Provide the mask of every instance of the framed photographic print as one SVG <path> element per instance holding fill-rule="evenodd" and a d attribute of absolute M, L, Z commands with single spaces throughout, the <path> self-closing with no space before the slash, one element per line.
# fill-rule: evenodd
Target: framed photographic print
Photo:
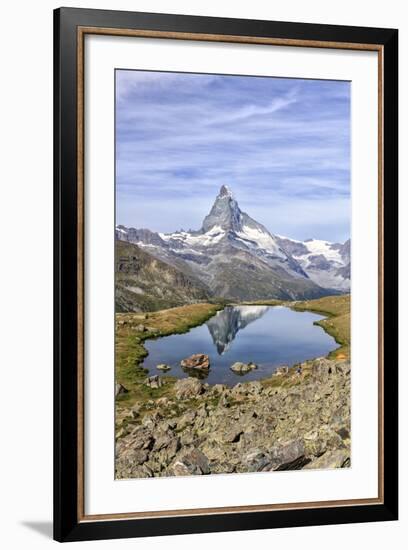
<path fill-rule="evenodd" d="M 65 541 L 388 520 L 397 520 L 397 30 L 63 8 L 55 11 L 55 159 L 55 417 L 54 519 L 56 540 Z"/>

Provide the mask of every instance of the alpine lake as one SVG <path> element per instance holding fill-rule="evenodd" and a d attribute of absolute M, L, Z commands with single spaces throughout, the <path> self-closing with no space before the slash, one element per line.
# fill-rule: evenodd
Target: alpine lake
<path fill-rule="evenodd" d="M 204 323 L 183 334 L 177 334 L 144 341 L 148 354 L 142 365 L 149 369 L 150 375 L 158 373 L 157 365 L 166 363 L 171 369 L 167 372 L 170 376 L 181 378 L 196 376 L 210 384 L 223 384 L 233 387 L 237 382 L 261 379 L 271 376 L 276 368 L 283 365 L 289 366 L 320 356 L 324 356 L 339 347 L 336 341 L 314 322 L 321 320 L 324 316 L 309 312 L 296 311 L 283 306 L 242 305 L 236 306 L 230 305 L 221 310 Z M 184 359 L 196 353 L 209 355 L 210 367 L 208 371 L 195 371 L 183 369 L 179 363 Z M 238 374 L 229 368 L 236 362 L 253 363 L 258 367 L 244 374 Z"/>

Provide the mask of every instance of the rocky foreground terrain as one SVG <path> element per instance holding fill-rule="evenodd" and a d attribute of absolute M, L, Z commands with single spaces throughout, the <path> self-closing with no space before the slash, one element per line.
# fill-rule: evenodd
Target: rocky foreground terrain
<path fill-rule="evenodd" d="M 178 380 L 167 396 L 138 403 L 131 408 L 122 407 L 117 410 L 116 459 L 116 478 L 198 475 L 237 472 L 262 472 L 266 471 L 350 467 L 350 362 L 337 359 L 319 358 L 302 364 L 300 368 L 282 369 L 271 377 L 262 381 L 238 383 L 232 389 L 221 385 L 209 386 L 192 377 Z M 160 379 L 160 383 L 166 383 L 166 379 Z"/>

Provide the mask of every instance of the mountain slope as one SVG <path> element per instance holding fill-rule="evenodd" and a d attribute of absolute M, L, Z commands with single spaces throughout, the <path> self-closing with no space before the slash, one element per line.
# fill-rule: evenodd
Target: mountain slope
<path fill-rule="evenodd" d="M 151 311 L 198 302 L 207 298 L 207 293 L 200 283 L 189 278 L 180 271 L 147 253 L 136 245 L 116 240 L 115 301 L 117 312 L 138 311 Z"/>
<path fill-rule="evenodd" d="M 177 231 L 173 233 L 155 233 L 146 229 L 137 229 L 118 226 L 116 234 L 118 239 L 134 243 L 156 257 L 180 270 L 187 276 L 199 281 L 210 291 L 213 296 L 236 300 L 254 300 L 270 298 L 289 299 L 300 299 L 315 298 L 329 294 L 328 290 L 318 285 L 307 273 L 300 262 L 283 246 L 278 237 L 270 233 L 266 228 L 240 209 L 231 192 L 226 186 L 222 186 L 208 215 L 204 218 L 201 228 L 195 231 Z"/>
<path fill-rule="evenodd" d="M 350 291 L 350 239 L 343 244 L 313 239 L 309 239 L 303 242 L 290 239 L 286 237 L 278 237 L 281 247 L 297 261 L 312 280 L 317 284 L 325 288 L 330 288 L 345 292 Z"/>

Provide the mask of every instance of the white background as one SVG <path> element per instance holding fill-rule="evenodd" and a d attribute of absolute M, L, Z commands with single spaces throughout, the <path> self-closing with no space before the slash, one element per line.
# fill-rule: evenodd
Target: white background
<path fill-rule="evenodd" d="M 4 548 L 45 548 L 54 544 L 51 540 L 52 486 L 52 10 L 58 3 L 44 0 L 40 3 L 19 2 L 2 8 L 2 74 L 0 110 L 2 145 L 2 196 L 0 216 L 2 242 L 1 301 L 2 344 L 0 361 L 3 378 L 1 399 L 3 432 L 0 473 L 2 477 L 0 542 Z M 199 0 L 192 2 L 178 0 L 116 1 L 64 3 L 76 6 L 250 18 L 356 25 L 400 27 L 400 98 L 408 97 L 408 20 L 404 11 L 404 2 L 395 0 L 360 2 L 346 0 L 336 3 L 319 0 L 288 0 L 284 3 Z M 405 548 L 408 531 L 407 467 L 400 471 L 401 509 L 399 522 L 371 524 L 184 536 L 137 540 L 78 543 L 76 547 L 99 548 L 125 546 L 144 548 L 200 548 L 231 546 L 237 548 L 282 546 L 286 548 L 341 549 L 363 545 L 375 550 L 391 545 L 396 549 Z M 400 148 L 401 154 L 400 179 L 403 183 L 408 177 L 407 156 L 402 154 L 408 146 L 407 102 L 400 101 Z M 408 407 L 405 391 L 401 391 L 401 465 L 408 464 Z M 408 217 L 401 215 L 401 280 L 408 280 L 407 255 L 402 253 L 407 246 Z M 400 388 L 407 388 L 408 378 L 405 369 L 406 351 L 401 353 Z M 400 209 L 406 211 L 408 200 L 407 186 L 401 185 Z M 401 288 L 402 311 L 408 307 L 406 286 Z M 407 320 L 401 316 L 401 337 L 407 334 Z"/>
<path fill-rule="evenodd" d="M 377 405 L 378 397 L 377 374 L 377 217 L 377 97 L 378 53 L 235 44 L 157 40 L 99 36 L 85 38 L 85 153 L 86 157 L 85 188 L 86 261 L 85 272 L 85 473 L 85 514 L 99 514 L 275 503 L 368 498 L 377 496 Z M 229 73 L 351 80 L 352 204 L 351 228 L 352 242 L 352 366 L 352 468 L 333 471 L 306 471 L 290 474 L 290 481 L 287 473 L 208 476 L 192 476 L 183 478 L 139 479 L 115 481 L 113 477 L 113 412 L 114 323 L 111 316 L 99 313 L 114 310 L 114 204 L 113 178 L 114 174 L 114 88 L 113 73 L 116 66 L 145 69 Z"/>

